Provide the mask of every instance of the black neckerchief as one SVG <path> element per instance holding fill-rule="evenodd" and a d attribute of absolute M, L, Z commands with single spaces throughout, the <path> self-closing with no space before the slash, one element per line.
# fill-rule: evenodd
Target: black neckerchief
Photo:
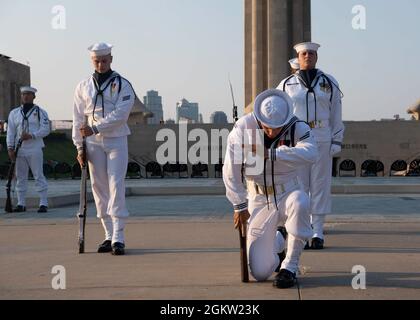
<path fill-rule="evenodd" d="M 24 105 L 23 103 L 22 110 L 24 115 L 26 116 L 29 111 L 34 107 L 34 104 L 32 103 L 25 103 Z"/>
<path fill-rule="evenodd" d="M 284 134 L 283 130 L 281 130 L 277 136 L 273 138 L 268 137 L 266 133 L 264 133 L 264 144 L 266 149 L 270 149 L 274 150 L 275 146 L 274 145 L 276 141 L 280 140 L 280 139 Z M 274 195 L 276 209 L 277 207 L 278 209 L 277 204 L 276 191 L 275 187 L 274 178 L 274 162 L 272 162 L 272 173 L 271 171 L 272 177 L 272 186 L 274 190 Z M 264 164 L 264 184 L 265 192 L 267 193 L 268 188 L 267 187 L 266 168 L 267 164 L 267 159 L 265 159 Z M 269 202 L 268 195 L 266 195 L 267 205 L 269 210 Z"/>
<path fill-rule="evenodd" d="M 310 70 L 299 70 L 297 73 L 297 77 L 302 81 L 304 86 L 307 88 L 306 97 L 306 109 L 307 117 L 306 121 L 309 125 L 309 94 L 313 93 L 314 101 L 314 107 L 315 121 L 317 121 L 317 98 L 314 89 L 319 81 L 320 77 L 317 78 L 318 73 L 318 69 L 312 69 Z M 312 82 L 316 79 L 317 79 L 314 85 L 312 87 Z"/>
<path fill-rule="evenodd" d="M 113 70 L 110 69 L 110 70 L 104 73 L 100 73 L 96 71 L 94 72 L 93 76 L 97 82 L 100 88 L 104 82 L 112 75 L 113 71 Z"/>
<path fill-rule="evenodd" d="M 271 139 L 264 133 L 264 144 L 266 149 L 271 149 L 271 155 L 277 147 L 277 145 L 281 138 L 286 135 L 287 132 L 299 121 L 297 117 L 293 116 L 285 126 L 283 126 L 279 134 L 275 138 Z M 267 182 L 267 165 L 268 159 L 264 158 L 264 169 L 263 173 L 264 183 L 264 187 L 266 198 L 267 208 L 270 208 L 269 204 L 269 200 Z M 272 185 L 274 193 L 274 202 L 277 210 L 278 210 L 277 199 L 277 194 L 275 184 L 274 173 L 275 175 L 274 168 L 274 162 L 271 158 L 271 175 Z M 262 130 L 261 126 L 254 113 L 254 118 L 257 123 L 259 129 Z"/>
<path fill-rule="evenodd" d="M 105 112 L 104 93 L 111 84 L 118 76 L 119 75 L 115 73 L 110 69 L 108 72 L 104 73 L 99 73 L 95 72 L 92 77 L 93 78 L 93 82 L 96 90 L 96 94 L 95 96 L 93 112 L 92 113 L 93 119 L 96 123 L 95 115 L 95 112 L 99 96 L 100 98 L 101 96 L 102 113 L 102 117 L 105 118 Z M 106 84 L 102 90 L 102 84 L 99 83 L 100 79 L 103 83 L 107 83 Z M 121 87 L 121 82 L 120 84 L 120 89 Z"/>
<path fill-rule="evenodd" d="M 316 77 L 318 72 L 318 70 L 316 69 L 312 69 L 310 70 L 300 70 L 299 73 L 300 74 L 302 79 L 305 83 L 308 88 L 312 87 L 312 83 Z"/>
<path fill-rule="evenodd" d="M 20 111 L 22 116 L 22 127 L 24 131 L 30 130 L 29 129 L 29 118 L 37 109 L 38 113 L 38 121 L 40 121 L 39 108 L 39 107 L 31 103 L 27 103 L 29 104 L 23 104 Z"/>

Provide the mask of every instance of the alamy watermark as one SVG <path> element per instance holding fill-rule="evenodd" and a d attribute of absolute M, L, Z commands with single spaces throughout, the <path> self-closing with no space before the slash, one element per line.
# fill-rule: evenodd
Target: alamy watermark
<path fill-rule="evenodd" d="M 66 288 L 66 270 L 64 266 L 60 265 L 57 265 L 52 268 L 51 273 L 51 274 L 56 275 L 52 278 L 51 285 L 54 290 L 65 290 Z"/>
<path fill-rule="evenodd" d="M 51 21 L 51 25 L 52 29 L 57 30 L 65 30 L 66 28 L 66 10 L 64 6 L 60 5 L 57 5 L 53 7 L 52 8 L 50 13 L 54 15 Z"/>
<path fill-rule="evenodd" d="M 188 132 L 188 124 L 180 124 L 178 127 L 178 133 L 171 129 L 167 128 L 162 129 L 157 132 L 156 137 L 156 142 L 164 142 L 156 149 L 156 160 L 159 164 L 163 165 L 167 163 L 215 164 L 219 164 L 221 159 L 228 159 L 229 162 L 235 165 L 240 165 L 245 164 L 246 175 L 258 175 L 263 173 L 264 169 L 264 158 L 266 157 L 264 145 L 264 138 L 263 130 L 257 129 L 252 129 L 236 130 L 229 136 L 229 129 L 210 129 L 210 137 L 206 130 L 199 128 L 195 128 Z"/>
<path fill-rule="evenodd" d="M 355 30 L 366 30 L 367 24 L 367 14 L 366 7 L 362 5 L 357 5 L 352 8 L 352 13 L 354 16 L 352 20 L 352 28 Z"/>
<path fill-rule="evenodd" d="M 360 265 L 357 265 L 352 268 L 352 274 L 356 274 L 355 275 L 352 280 L 352 288 L 355 290 L 366 290 L 366 269 L 365 267 Z"/>

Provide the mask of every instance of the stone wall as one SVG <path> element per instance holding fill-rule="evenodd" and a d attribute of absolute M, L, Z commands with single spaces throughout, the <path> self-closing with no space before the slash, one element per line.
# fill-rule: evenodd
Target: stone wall
<path fill-rule="evenodd" d="M 352 159 L 356 164 L 357 172 L 357 176 L 360 176 L 362 163 L 366 160 L 379 160 L 384 164 L 385 170 L 385 175 L 389 175 L 391 164 L 398 160 L 404 160 L 409 164 L 412 160 L 420 158 L 420 122 L 416 121 L 382 121 L 358 122 L 345 122 L 346 129 L 343 150 L 339 157 L 339 162 L 345 159 Z"/>
<path fill-rule="evenodd" d="M 337 157 L 337 167 L 344 159 L 352 159 L 356 164 L 356 175 L 360 177 L 362 163 L 367 160 L 379 160 L 385 165 L 385 176 L 389 175 L 390 167 L 395 160 L 403 160 L 409 163 L 413 160 L 420 158 L 420 122 L 414 121 L 383 121 L 355 122 L 345 122 L 346 129 L 343 150 Z M 179 156 L 180 144 L 179 136 L 187 136 L 192 133 L 197 133 L 197 129 L 201 129 L 201 134 L 205 133 L 208 139 L 209 162 L 212 153 L 215 159 L 223 158 L 222 153 L 223 144 L 211 138 L 213 133 L 221 132 L 224 128 L 226 132 L 232 130 L 232 124 L 225 125 L 197 124 L 188 125 L 186 133 L 177 124 L 168 125 L 140 125 L 131 127 L 132 135 L 128 138 L 130 158 L 135 159 L 143 163 L 150 161 L 156 161 L 156 150 L 165 143 L 156 141 L 157 133 L 165 134 L 164 128 L 167 133 L 172 132 L 176 138 L 175 147 L 177 153 L 175 161 L 184 162 L 182 158 L 186 157 L 185 153 L 181 154 L 181 161 Z M 185 149 L 192 153 L 198 149 L 194 147 L 195 141 L 189 141 Z M 210 166 L 210 176 L 214 176 L 214 166 Z M 71 132 L 66 130 L 67 137 L 71 138 Z"/>

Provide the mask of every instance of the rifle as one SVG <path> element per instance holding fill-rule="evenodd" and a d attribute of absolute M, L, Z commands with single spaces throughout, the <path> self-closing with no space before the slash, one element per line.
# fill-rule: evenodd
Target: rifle
<path fill-rule="evenodd" d="M 81 181 L 80 198 L 79 211 L 77 215 L 79 222 L 79 236 L 78 240 L 79 248 L 79 254 L 83 254 L 85 251 L 85 230 L 87 211 L 87 154 L 86 141 L 86 137 L 83 137 L 82 157 L 83 163 L 81 167 Z"/>
<path fill-rule="evenodd" d="M 23 142 L 22 139 L 19 139 L 17 146 L 15 149 L 15 160 L 11 159 L 11 162 L 8 173 L 8 181 L 6 186 L 7 200 L 6 198 L 5 208 L 5 212 L 7 213 L 11 213 L 13 212 L 11 196 L 11 189 L 12 181 L 14 176 L 16 164 L 16 160 L 17 158 L 18 152 Z"/>
<path fill-rule="evenodd" d="M 238 229 L 239 229 L 240 247 L 240 251 L 241 271 L 241 281 L 245 283 L 249 283 L 248 261 L 247 254 L 247 242 L 246 227 L 246 223 L 244 226 L 240 225 Z"/>
<path fill-rule="evenodd" d="M 246 232 L 247 232 L 246 224 L 242 226 L 242 223 L 239 228 L 240 250 L 241 273 L 241 281 L 245 283 L 249 282 L 248 260 L 247 253 L 247 236 Z M 235 103 L 233 88 L 232 84 L 229 76 L 229 82 L 231 93 L 233 105 L 233 119 L 235 123 L 238 121 L 238 116 L 237 107 Z M 244 180 L 244 168 L 242 165 L 242 183 Z"/>
<path fill-rule="evenodd" d="M 237 105 L 236 107 L 234 96 L 232 83 L 231 82 L 229 77 L 229 82 L 231 93 L 233 104 L 233 119 L 235 124 L 238 120 L 238 118 Z"/>

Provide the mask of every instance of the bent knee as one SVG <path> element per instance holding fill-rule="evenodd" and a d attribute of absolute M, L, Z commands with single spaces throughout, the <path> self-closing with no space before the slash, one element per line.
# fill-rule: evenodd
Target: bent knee
<path fill-rule="evenodd" d="M 266 268 L 251 266 L 250 264 L 250 272 L 256 281 L 261 282 L 266 280 L 271 276 L 273 272 L 272 268 Z"/>
<path fill-rule="evenodd" d="M 264 257 L 264 259 L 263 260 L 261 256 L 260 259 L 253 259 L 251 258 L 249 263 L 250 271 L 251 275 L 258 281 L 264 281 L 268 279 L 273 273 L 275 268 L 275 266 L 274 266 L 276 262 L 273 255 L 272 263 L 268 260 L 272 260 L 268 257 Z"/>

